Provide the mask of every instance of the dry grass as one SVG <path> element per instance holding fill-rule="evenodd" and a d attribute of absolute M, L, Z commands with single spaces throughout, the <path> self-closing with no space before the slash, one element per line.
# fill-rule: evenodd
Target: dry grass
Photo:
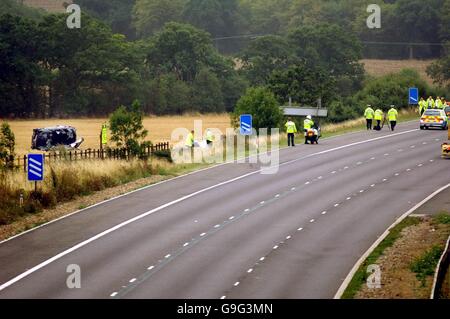
<path fill-rule="evenodd" d="M 426 68 L 435 60 L 385 60 L 369 59 L 366 59 L 359 61 L 364 64 L 366 72 L 370 75 L 378 77 L 386 75 L 392 73 L 397 73 L 406 68 L 411 69 L 417 70 L 422 78 L 428 83 L 432 86 L 433 82 L 432 80 L 426 73 Z"/>
<path fill-rule="evenodd" d="M 60 119 L 38 120 L 19 120 L 9 121 L 16 138 L 16 154 L 23 155 L 30 151 L 32 133 L 34 128 L 41 128 L 56 125 L 69 125 L 77 128 L 77 133 L 79 137 L 84 137 L 85 141 L 82 145 L 83 149 L 91 148 L 96 150 L 99 146 L 99 137 L 101 126 L 108 119 L 104 118 L 99 118 L 95 119 Z M 149 135 L 147 139 L 155 143 L 160 142 L 170 141 L 172 131 L 177 128 L 183 128 L 192 129 L 194 125 L 195 120 L 203 120 L 203 131 L 207 128 L 216 128 L 224 132 L 226 128 L 230 127 L 230 118 L 228 114 L 217 114 L 201 115 L 189 114 L 181 116 L 146 117 L 144 121 L 145 128 L 149 131 Z"/>

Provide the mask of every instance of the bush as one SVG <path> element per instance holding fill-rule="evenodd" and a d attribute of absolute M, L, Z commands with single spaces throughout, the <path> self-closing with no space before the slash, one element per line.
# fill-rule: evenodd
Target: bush
<path fill-rule="evenodd" d="M 234 126 L 237 127 L 240 115 L 247 114 L 251 114 L 253 117 L 253 126 L 257 131 L 262 128 L 279 128 L 283 119 L 283 114 L 273 93 L 268 89 L 263 87 L 247 88 L 246 94 L 240 98 L 232 115 L 232 121 Z"/>

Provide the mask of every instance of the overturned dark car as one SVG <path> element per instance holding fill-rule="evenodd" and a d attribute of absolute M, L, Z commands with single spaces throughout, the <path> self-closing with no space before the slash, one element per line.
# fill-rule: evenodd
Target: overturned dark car
<path fill-rule="evenodd" d="M 77 140 L 77 136 L 76 129 L 70 126 L 56 126 L 52 127 L 37 129 L 33 129 L 32 143 L 31 148 L 35 150 L 49 151 L 58 147 L 62 146 L 68 149 L 76 149 L 83 143 L 84 139 L 82 138 Z"/>

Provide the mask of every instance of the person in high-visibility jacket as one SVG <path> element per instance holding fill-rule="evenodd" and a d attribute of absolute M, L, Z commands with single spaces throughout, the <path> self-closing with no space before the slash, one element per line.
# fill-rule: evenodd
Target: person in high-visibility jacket
<path fill-rule="evenodd" d="M 308 115 L 304 121 L 303 127 L 304 125 L 305 139 L 305 144 L 308 144 L 307 135 L 308 130 L 310 130 L 315 124 L 310 115 Z"/>
<path fill-rule="evenodd" d="M 429 97 L 426 102 L 427 102 L 427 109 L 431 109 L 434 108 L 435 102 L 433 98 L 431 97 L 433 96 L 429 96 Z"/>
<path fill-rule="evenodd" d="M 394 105 L 391 105 L 391 107 L 389 111 L 388 112 L 388 118 L 390 122 L 391 130 L 394 131 L 397 123 L 398 117 L 398 111 L 396 110 Z"/>
<path fill-rule="evenodd" d="M 384 114 L 382 110 L 381 109 L 377 109 L 374 114 L 374 118 L 377 122 L 376 129 L 381 129 L 381 121 L 383 120 L 383 116 Z"/>
<path fill-rule="evenodd" d="M 426 101 L 425 101 L 423 97 L 422 97 L 420 101 L 419 102 L 419 111 L 420 115 L 424 115 L 422 114 L 427 110 L 428 106 Z"/>
<path fill-rule="evenodd" d="M 368 105 L 365 111 L 364 115 L 366 119 L 367 130 L 372 130 L 373 121 L 374 117 L 374 113 L 375 113 L 371 106 L 372 105 Z"/>
<path fill-rule="evenodd" d="M 295 133 L 297 133 L 297 130 L 295 122 L 294 123 L 290 117 L 285 125 L 288 139 L 288 146 L 291 147 L 289 146 L 295 147 Z"/>
<path fill-rule="evenodd" d="M 185 146 L 189 148 L 193 148 L 194 146 L 195 141 L 194 138 L 194 131 L 192 130 L 188 135 L 185 142 Z"/>
<path fill-rule="evenodd" d="M 442 102 L 440 97 L 437 97 L 435 101 L 435 103 L 434 107 L 437 109 L 442 109 Z"/>
<path fill-rule="evenodd" d="M 102 125 L 101 134 L 101 148 L 105 147 L 108 143 L 108 128 L 107 123 L 103 123 Z"/>

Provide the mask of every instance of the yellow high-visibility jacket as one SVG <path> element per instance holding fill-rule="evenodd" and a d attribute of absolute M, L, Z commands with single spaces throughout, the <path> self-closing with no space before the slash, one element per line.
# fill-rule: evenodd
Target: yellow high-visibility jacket
<path fill-rule="evenodd" d="M 193 147 L 194 145 L 194 135 L 191 133 L 189 133 L 186 139 L 185 145 L 188 147 Z"/>
<path fill-rule="evenodd" d="M 304 128 L 305 130 L 310 129 L 314 126 L 314 121 L 307 119 L 305 119 L 304 122 Z"/>
<path fill-rule="evenodd" d="M 288 121 L 285 125 L 287 133 L 297 133 L 297 131 L 296 124 L 292 121 Z"/>
<path fill-rule="evenodd" d="M 364 115 L 366 119 L 374 119 L 374 110 L 370 107 L 368 107 L 365 111 Z"/>
<path fill-rule="evenodd" d="M 382 110 L 378 109 L 375 112 L 375 120 L 380 120 L 380 122 L 383 118 L 383 114 L 384 114 Z"/>
<path fill-rule="evenodd" d="M 397 121 L 398 116 L 398 112 L 395 108 L 391 108 L 388 112 L 388 115 L 389 121 Z"/>

